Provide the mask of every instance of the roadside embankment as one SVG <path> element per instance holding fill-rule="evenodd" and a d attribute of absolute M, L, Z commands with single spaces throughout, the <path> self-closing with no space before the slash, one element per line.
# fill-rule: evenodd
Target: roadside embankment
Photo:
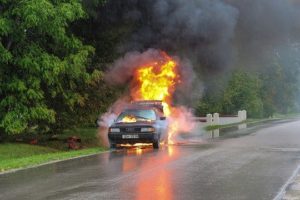
<path fill-rule="evenodd" d="M 6 137 L 4 141 L 0 145 L 0 173 L 9 170 L 22 168 L 35 166 L 50 162 L 58 161 L 72 158 L 90 155 L 105 151 L 107 149 L 99 145 L 99 140 L 96 135 L 98 129 L 94 128 L 76 129 L 64 131 L 62 134 L 56 135 L 26 135 L 10 136 Z M 70 142 L 70 138 L 78 138 L 78 142 L 76 143 L 72 141 Z M 76 149 L 70 149 L 70 145 L 74 145 Z"/>

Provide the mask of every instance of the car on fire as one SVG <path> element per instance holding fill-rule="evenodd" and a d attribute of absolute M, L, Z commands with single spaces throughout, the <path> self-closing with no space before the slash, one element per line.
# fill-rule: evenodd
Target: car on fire
<path fill-rule="evenodd" d="M 160 142 L 167 138 L 167 121 L 165 116 L 163 112 L 163 106 L 161 101 L 137 101 L 132 103 L 129 107 L 123 110 L 119 115 L 113 124 L 109 127 L 108 136 L 111 148 L 116 148 L 120 144 L 125 144 L 148 143 L 152 143 L 153 148 L 158 149 L 160 145 Z"/>

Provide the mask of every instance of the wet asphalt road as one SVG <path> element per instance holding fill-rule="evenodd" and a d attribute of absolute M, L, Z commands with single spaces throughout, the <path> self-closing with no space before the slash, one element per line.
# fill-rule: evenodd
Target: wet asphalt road
<path fill-rule="evenodd" d="M 276 123 L 258 128 L 245 129 L 235 134 L 231 131 L 221 132 L 213 139 L 206 138 L 202 140 L 193 138 L 194 142 L 181 145 L 165 147 L 157 151 L 150 148 L 138 149 L 124 149 L 83 158 L 43 166 L 0 175 L 0 200 L 35 199 L 170 199 L 203 199 L 207 200 L 228 199 L 248 200 L 273 199 L 281 194 L 284 186 L 300 164 L 300 121 Z M 195 137 L 195 134 L 190 137 Z"/>

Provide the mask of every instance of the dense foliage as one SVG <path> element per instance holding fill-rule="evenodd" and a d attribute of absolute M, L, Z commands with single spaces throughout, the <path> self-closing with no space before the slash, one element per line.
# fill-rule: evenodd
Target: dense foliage
<path fill-rule="evenodd" d="M 101 75 L 99 71 L 88 72 L 86 68 L 90 55 L 94 52 L 94 48 L 84 44 L 71 33 L 69 29 L 69 24 L 78 19 L 85 17 L 85 13 L 80 3 L 75 0 L 38 0 L 14 1 L 0 0 L 0 7 L 0 74 L 1 79 L 0 88 L 0 127 L 7 133 L 15 134 L 34 129 L 41 131 L 44 129 L 48 129 L 48 125 L 55 123 L 63 111 L 72 110 L 79 106 L 83 106 L 87 97 L 83 86 L 91 84 L 99 79 Z"/>
<path fill-rule="evenodd" d="M 221 92 L 220 97 L 212 96 L 205 96 L 198 106 L 197 110 L 199 114 L 206 113 L 218 112 L 224 114 L 236 114 L 240 110 L 247 110 L 250 117 L 261 117 L 263 113 L 262 114 L 263 108 L 263 104 L 262 99 L 260 94 L 262 86 L 261 80 L 255 75 L 241 71 L 235 71 L 232 75 L 227 84 L 227 87 Z"/>
<path fill-rule="evenodd" d="M 224 114 L 235 114 L 240 110 L 247 110 L 249 117 L 259 118 L 262 117 L 272 117 L 275 113 L 279 113 L 283 114 L 299 112 L 300 101 L 298 100 L 299 96 L 299 74 L 300 64 L 298 54 L 298 56 L 288 57 L 288 62 L 278 58 L 274 59 L 274 61 L 267 66 L 255 71 L 255 72 L 247 70 L 236 70 L 233 72 L 228 80 L 215 81 L 215 84 L 226 85 L 222 89 L 217 92 L 211 93 L 210 91 L 206 91 L 202 99 L 196 108 L 199 115 L 203 115 L 207 113 L 211 113 L 218 112 Z M 293 53 L 299 53 L 297 49 L 293 49 Z"/>

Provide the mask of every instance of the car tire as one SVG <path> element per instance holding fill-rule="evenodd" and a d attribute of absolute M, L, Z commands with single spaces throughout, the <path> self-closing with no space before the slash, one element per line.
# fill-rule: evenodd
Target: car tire
<path fill-rule="evenodd" d="M 160 140 L 157 140 L 153 142 L 152 145 L 154 149 L 159 149 L 160 144 L 159 141 Z"/>

